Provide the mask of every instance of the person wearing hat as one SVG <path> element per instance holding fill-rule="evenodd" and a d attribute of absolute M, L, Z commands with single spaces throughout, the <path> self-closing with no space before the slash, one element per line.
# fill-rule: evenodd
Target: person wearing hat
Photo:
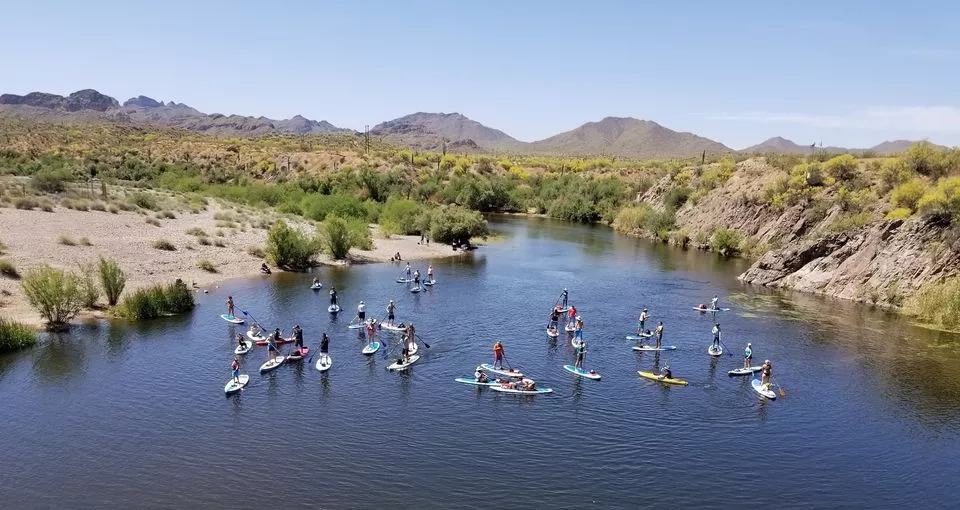
<path fill-rule="evenodd" d="M 365 304 L 363 300 L 361 300 L 358 305 L 357 310 L 357 317 L 359 322 L 362 323 L 365 321 Z"/>
<path fill-rule="evenodd" d="M 662 321 L 658 321 L 658 325 L 656 329 L 656 341 L 655 348 L 661 348 L 661 344 L 664 326 Z"/>
<path fill-rule="evenodd" d="M 375 336 L 376 326 L 375 320 L 372 318 L 367 320 L 366 325 L 366 330 L 369 344 L 373 344 Z"/>
<path fill-rule="evenodd" d="M 564 288 L 561 295 L 561 299 L 562 301 L 561 306 L 562 308 L 566 308 L 568 304 L 568 292 L 567 288 Z"/>
<path fill-rule="evenodd" d="M 712 350 L 717 351 L 720 349 L 720 338 L 721 332 L 719 322 L 716 322 L 712 330 L 713 340 L 711 348 Z"/>
<path fill-rule="evenodd" d="M 645 307 L 640 314 L 638 321 L 638 327 L 637 334 L 639 335 L 643 333 L 645 325 L 645 323 L 648 319 L 648 311 Z"/>
<path fill-rule="evenodd" d="M 575 338 L 582 341 L 582 337 L 583 329 L 584 324 L 581 316 L 576 316 L 575 329 Z"/>
<path fill-rule="evenodd" d="M 387 321 L 387 325 L 393 326 L 395 318 L 395 305 L 393 300 L 390 300 L 387 309 L 388 314 Z"/>
<path fill-rule="evenodd" d="M 484 370 L 482 366 L 477 366 L 475 373 L 475 378 L 477 382 L 482 383 L 487 383 L 488 379 Z"/>
<path fill-rule="evenodd" d="M 494 368 L 503 369 L 503 359 L 504 349 L 502 344 L 499 340 L 494 343 L 493 349 L 495 356 L 494 365 L 493 363 Z"/>
<path fill-rule="evenodd" d="M 744 352 L 744 368 L 749 368 L 752 363 L 752 343 L 747 343 Z"/>
<path fill-rule="evenodd" d="M 718 305 L 719 301 L 719 299 L 717 295 L 716 295 L 712 298 L 711 303 L 711 309 L 715 311 L 719 309 Z"/>
<path fill-rule="evenodd" d="M 660 377 L 662 379 L 672 379 L 672 372 L 669 365 L 665 365 L 661 370 Z"/>

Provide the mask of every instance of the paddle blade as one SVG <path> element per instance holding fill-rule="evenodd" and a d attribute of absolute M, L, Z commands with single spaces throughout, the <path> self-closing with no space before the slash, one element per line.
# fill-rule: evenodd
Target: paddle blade
<path fill-rule="evenodd" d="M 781 397 L 785 397 L 785 393 L 782 387 L 778 387 L 779 393 Z"/>

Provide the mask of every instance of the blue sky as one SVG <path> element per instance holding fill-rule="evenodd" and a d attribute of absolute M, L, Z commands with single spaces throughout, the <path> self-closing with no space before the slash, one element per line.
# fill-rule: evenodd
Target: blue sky
<path fill-rule="evenodd" d="M 607 116 L 628 116 L 653 120 L 675 130 L 695 132 L 739 149 L 778 134 L 801 143 L 863 147 L 898 138 L 924 139 L 960 146 L 960 3 L 914 1 L 909 3 L 848 1 L 752 2 L 542 1 L 538 0 L 278 2 L 216 1 L 5 1 L 1 10 L 6 18 L 0 39 L 4 52 L 0 74 L 0 92 L 20 93 L 43 91 L 63 94 L 90 87 L 121 100 L 141 94 L 160 100 L 184 102 L 202 111 L 286 118 L 296 114 L 356 129 L 417 111 L 458 112 L 525 141 L 543 138 Z"/>

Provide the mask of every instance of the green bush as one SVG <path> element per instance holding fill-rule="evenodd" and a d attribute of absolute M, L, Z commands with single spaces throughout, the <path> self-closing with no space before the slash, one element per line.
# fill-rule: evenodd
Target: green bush
<path fill-rule="evenodd" d="M 38 190 L 47 193 L 58 193 L 64 191 L 67 183 L 74 179 L 70 171 L 61 168 L 59 169 L 43 169 L 35 173 L 31 178 L 31 184 Z"/>
<path fill-rule="evenodd" d="M 739 253 L 740 248 L 742 241 L 742 235 L 738 232 L 734 230 L 725 228 L 720 228 L 714 232 L 710 239 L 710 246 L 711 250 L 720 254 L 726 257 L 734 256 Z"/>
<path fill-rule="evenodd" d="M 321 247 L 320 242 L 315 238 L 311 238 L 292 228 L 282 221 L 278 221 L 269 231 L 266 247 L 266 253 L 273 264 L 282 269 L 292 271 L 304 271 L 315 265 L 317 256 Z"/>
<path fill-rule="evenodd" d="M 125 275 L 117 262 L 111 259 L 106 259 L 101 256 L 98 263 L 98 269 L 101 285 L 106 296 L 109 305 L 112 306 L 116 305 L 125 286 L 126 280 Z"/>
<path fill-rule="evenodd" d="M 76 275 L 48 266 L 42 266 L 25 273 L 21 285 L 29 302 L 52 327 L 63 327 L 79 312 L 83 304 L 83 296 L 80 279 Z"/>
<path fill-rule="evenodd" d="M 95 308 L 100 296 L 100 289 L 97 282 L 97 268 L 92 264 L 78 264 L 78 274 L 83 307 L 90 309 Z"/>
<path fill-rule="evenodd" d="M 37 339 L 36 333 L 26 325 L 5 319 L 0 316 L 0 353 L 17 351 L 32 346 L 36 343 Z"/>
<path fill-rule="evenodd" d="M 212 273 L 216 273 L 217 271 L 216 266 L 210 261 L 206 259 L 202 259 L 197 262 L 197 267 L 202 270 Z"/>
<path fill-rule="evenodd" d="M 830 229 L 836 232 L 843 232 L 853 230 L 864 226 L 872 222 L 873 218 L 867 213 L 860 213 L 856 214 L 847 214 L 839 216 L 830 227 Z"/>
<path fill-rule="evenodd" d="M 916 212 L 918 202 L 924 195 L 926 188 L 925 183 L 920 178 L 915 178 L 895 187 L 892 192 L 891 199 L 893 205 L 899 208 L 905 208 Z"/>
<path fill-rule="evenodd" d="M 347 258 L 350 248 L 355 247 L 368 250 L 372 248 L 372 238 L 365 222 L 359 220 L 342 218 L 335 216 L 329 216 L 323 223 L 320 232 L 320 237 L 324 250 L 335 259 L 340 260 Z"/>
<path fill-rule="evenodd" d="M 407 235 L 411 235 L 419 233 L 417 222 L 417 218 L 421 212 L 423 206 L 412 200 L 395 197 L 389 197 L 384 205 L 379 217 L 379 223 L 383 231 L 390 234 Z"/>
<path fill-rule="evenodd" d="M 676 220 L 675 213 L 669 209 L 662 211 L 653 211 L 647 215 L 644 221 L 644 227 L 650 234 L 665 242 L 669 239 L 669 233 L 676 225 Z"/>
<path fill-rule="evenodd" d="M 151 194 L 143 192 L 136 192 L 129 197 L 129 203 L 134 206 L 138 207 L 142 209 L 153 210 L 159 209 L 159 204 L 157 198 Z"/>
<path fill-rule="evenodd" d="M 36 208 L 40 205 L 37 199 L 33 197 L 20 197 L 15 200 L 14 205 L 16 209 L 27 210 L 31 210 Z"/>
<path fill-rule="evenodd" d="M 664 197 L 664 203 L 666 207 L 676 210 L 684 205 L 692 192 L 692 190 L 685 186 L 678 186 L 671 189 Z"/>
<path fill-rule="evenodd" d="M 79 241 L 79 245 L 84 246 L 92 246 L 92 244 L 88 237 L 82 237 Z"/>
<path fill-rule="evenodd" d="M 158 239 L 152 243 L 152 247 L 159 250 L 170 251 L 176 251 L 176 247 L 169 241 L 164 239 Z"/>
<path fill-rule="evenodd" d="M 960 278 L 954 278 L 943 281 L 926 283 L 912 296 L 908 299 L 905 305 L 905 311 L 922 321 L 944 329 L 955 330 L 960 329 Z"/>
<path fill-rule="evenodd" d="M 259 246 L 247 246 L 247 253 L 252 256 L 263 259 L 266 258 L 266 254 L 263 248 Z"/>
<path fill-rule="evenodd" d="M 826 161 L 823 166 L 827 173 L 838 182 L 844 182 L 852 180 L 856 175 L 859 165 L 857 160 L 852 154 L 843 154 L 834 157 Z"/>
<path fill-rule="evenodd" d="M 900 207 L 902 208 L 897 208 L 890 211 L 885 215 L 885 219 L 888 220 L 905 219 L 911 216 L 913 212 L 912 209 Z"/>
<path fill-rule="evenodd" d="M 0 259 L 0 275 L 9 278 L 14 279 L 18 279 L 20 276 L 14 264 L 10 261 L 6 259 Z"/>
<path fill-rule="evenodd" d="M 647 217 L 651 212 L 650 207 L 644 204 L 633 206 L 626 207 L 620 210 L 613 222 L 613 228 L 619 232 L 630 233 L 634 233 L 642 230 L 645 226 Z"/>
<path fill-rule="evenodd" d="M 419 220 L 422 227 L 429 226 L 423 229 L 429 232 L 430 239 L 436 242 L 455 244 L 469 243 L 470 238 L 475 237 L 486 238 L 489 234 L 487 222 L 478 211 L 474 211 L 455 205 L 445 205 L 426 212 Z"/>
<path fill-rule="evenodd" d="M 175 283 L 167 285 L 156 285 L 138 290 L 126 296 L 117 308 L 115 312 L 119 317 L 130 320 L 145 320 L 187 312 L 193 309 L 195 305 L 193 295 L 184 283 L 178 279 Z"/>
<path fill-rule="evenodd" d="M 203 237 L 207 236 L 207 233 L 202 229 L 198 227 L 194 227 L 185 231 L 186 234 L 199 237 Z"/>

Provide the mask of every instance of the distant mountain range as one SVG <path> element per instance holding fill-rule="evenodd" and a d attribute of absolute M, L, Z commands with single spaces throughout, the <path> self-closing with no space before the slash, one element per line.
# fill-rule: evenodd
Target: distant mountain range
<path fill-rule="evenodd" d="M 431 113 L 419 112 L 375 125 L 370 134 L 389 142 L 421 150 L 440 150 L 444 147 L 451 152 L 500 152 L 553 155 L 656 158 L 695 157 L 703 153 L 712 154 L 737 152 L 723 144 L 691 133 L 674 131 L 652 121 L 632 118 L 608 117 L 535 142 L 520 141 L 499 130 L 486 126 L 459 113 Z M 220 136 L 257 136 L 275 133 L 354 133 L 349 129 L 339 128 L 326 121 L 315 121 L 299 115 L 283 120 L 238 115 L 206 114 L 182 103 L 158 101 L 146 96 L 133 97 L 121 104 L 115 99 L 89 88 L 66 96 L 37 92 L 24 95 L 0 94 L 0 116 L 27 118 L 46 122 L 81 123 L 110 122 L 174 127 Z M 804 146 L 779 136 L 739 151 L 745 153 L 772 153 L 809 154 L 817 150 L 833 153 L 869 151 L 878 154 L 899 153 L 915 142 L 903 140 L 885 142 L 868 149 Z"/>

